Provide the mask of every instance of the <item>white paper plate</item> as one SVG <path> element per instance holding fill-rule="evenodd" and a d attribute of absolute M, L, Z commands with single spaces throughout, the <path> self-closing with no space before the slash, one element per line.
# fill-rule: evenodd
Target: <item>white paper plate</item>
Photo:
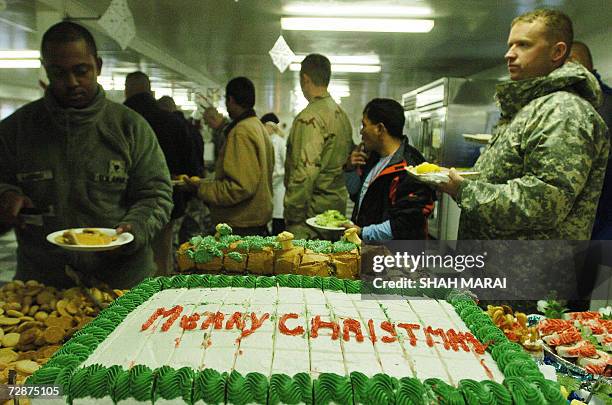
<path fill-rule="evenodd" d="M 407 167 L 406 171 L 413 177 L 424 183 L 431 183 L 435 184 L 444 183 L 449 181 L 448 172 L 447 170 L 439 172 L 425 173 L 420 174 L 415 172 L 413 169 L 408 169 Z M 479 175 L 481 172 L 473 171 L 465 171 L 461 172 L 457 172 L 457 174 L 463 177 L 467 178 Z"/>
<path fill-rule="evenodd" d="M 342 231 L 346 229 L 347 228 L 341 227 L 333 227 L 318 225 L 316 222 L 316 217 L 311 217 L 306 220 L 306 223 L 312 227 L 324 230 L 338 231 Z M 347 223 L 353 223 L 349 220 L 347 220 Z"/>
<path fill-rule="evenodd" d="M 492 134 L 463 134 L 464 139 L 474 142 L 484 144 L 488 144 L 492 137 Z"/>
<path fill-rule="evenodd" d="M 117 235 L 115 229 L 107 228 L 74 228 L 72 229 L 67 229 L 58 231 L 51 233 L 46 237 L 47 241 L 53 244 L 72 251 L 96 252 L 112 250 L 129 243 L 133 241 L 134 237 L 131 233 L 127 232 L 118 235 L 117 239 L 109 244 L 105 245 L 72 245 L 60 243 L 56 241 L 56 238 L 62 235 L 66 231 L 71 230 L 77 233 L 82 233 L 84 229 L 94 229 L 111 236 Z"/>

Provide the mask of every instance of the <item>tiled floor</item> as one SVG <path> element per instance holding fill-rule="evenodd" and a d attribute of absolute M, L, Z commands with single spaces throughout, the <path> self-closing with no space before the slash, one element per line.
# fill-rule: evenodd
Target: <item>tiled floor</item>
<path fill-rule="evenodd" d="M 17 244 L 14 232 L 10 231 L 7 233 L 0 235 L 0 283 L 11 281 L 16 271 L 16 252 Z"/>

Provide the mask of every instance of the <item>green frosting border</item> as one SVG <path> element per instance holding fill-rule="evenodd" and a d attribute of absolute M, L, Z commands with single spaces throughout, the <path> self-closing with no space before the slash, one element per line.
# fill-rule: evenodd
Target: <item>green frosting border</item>
<path fill-rule="evenodd" d="M 487 348 L 505 376 L 503 384 L 487 381 L 461 380 L 457 388 L 436 379 L 421 380 L 411 377 L 395 378 L 383 373 L 368 377 L 356 371 L 345 377 L 325 372 L 314 380 L 305 372 L 294 375 L 274 374 L 269 378 L 259 373 L 241 374 L 235 371 L 228 374 L 209 369 L 198 371 L 185 367 L 178 369 L 167 366 L 152 370 L 143 365 L 136 365 L 127 371 L 118 365 L 108 367 L 96 364 L 85 367 L 79 367 L 125 318 L 128 314 L 159 291 L 176 288 L 243 287 L 248 288 L 267 287 L 312 288 L 356 294 L 361 292 L 362 283 L 358 280 L 344 280 L 333 277 L 313 277 L 297 275 L 259 276 L 191 274 L 147 279 L 115 301 L 90 323 L 78 332 L 37 371 L 27 379 L 26 384 L 38 385 L 47 384 L 61 385 L 69 403 L 78 398 L 97 398 L 110 397 L 116 402 L 129 398 L 152 402 L 160 398 L 171 400 L 179 399 L 190 405 L 196 402 L 244 404 L 250 403 L 289 404 L 303 403 L 308 404 L 348 403 L 380 404 L 397 403 L 408 404 L 431 403 L 466 404 L 565 404 L 557 383 L 545 379 L 531 359 L 516 345 L 510 342 L 468 295 L 452 290 L 423 290 L 403 291 L 405 296 L 423 295 L 447 300 L 479 341 L 491 343 Z"/>

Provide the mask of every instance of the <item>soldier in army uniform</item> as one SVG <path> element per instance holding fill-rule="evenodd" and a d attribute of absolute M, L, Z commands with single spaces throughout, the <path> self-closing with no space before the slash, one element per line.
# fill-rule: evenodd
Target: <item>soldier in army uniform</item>
<path fill-rule="evenodd" d="M 288 231 L 292 232 L 297 238 L 307 238 L 324 237 L 305 224 L 306 219 L 331 209 L 344 213 L 346 209 L 347 196 L 342 167 L 353 146 L 351 125 L 346 114 L 331 97 L 327 90 L 331 75 L 331 64 L 325 56 L 317 54 L 310 54 L 302 61 L 300 73 L 300 83 L 302 91 L 309 104 L 294 120 L 288 140 L 285 168 L 285 180 L 286 192 L 284 202 L 284 216 Z"/>
<path fill-rule="evenodd" d="M 459 239 L 524 239 L 589 240 L 607 163 L 609 142 L 605 135 L 606 125 L 596 110 L 602 96 L 596 78 L 581 65 L 566 61 L 573 41 L 572 23 L 568 16 L 558 11 L 544 9 L 526 13 L 513 20 L 508 40 L 508 50 L 505 56 L 511 80 L 498 86 L 496 96 L 501 112 L 501 117 L 489 144 L 473 168 L 481 174 L 478 179 L 464 179 L 451 169 L 450 181 L 438 187 L 453 197 L 462 209 L 459 233 Z"/>

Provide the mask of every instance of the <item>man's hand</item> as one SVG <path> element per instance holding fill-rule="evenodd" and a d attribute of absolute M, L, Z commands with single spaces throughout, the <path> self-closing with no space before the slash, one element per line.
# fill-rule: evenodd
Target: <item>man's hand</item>
<path fill-rule="evenodd" d="M 357 230 L 357 235 L 360 236 L 361 236 L 362 228 L 356 225 L 351 222 L 347 222 L 340 225 L 346 229 L 350 229 L 353 228 Z"/>
<path fill-rule="evenodd" d="M 201 177 L 195 176 L 187 177 L 189 176 L 185 176 L 180 179 L 184 181 L 186 190 L 197 192 L 199 188 L 202 181 Z"/>
<path fill-rule="evenodd" d="M 7 191 L 0 196 L 0 224 L 7 225 L 16 225 L 23 226 L 23 225 L 19 218 L 20 211 L 24 208 L 33 208 L 32 202 L 28 197 L 13 191 Z"/>
<path fill-rule="evenodd" d="M 365 165 L 368 157 L 367 153 L 364 150 L 363 145 L 359 145 L 357 148 L 352 151 L 347 160 L 343 168 L 348 171 L 354 170 L 358 167 Z"/>
<path fill-rule="evenodd" d="M 464 178 L 459 175 L 454 168 L 451 168 L 448 175 L 450 181 L 443 183 L 439 183 L 435 186 L 438 190 L 448 194 L 455 199 L 458 193 L 459 188 L 460 184 L 464 181 Z"/>

